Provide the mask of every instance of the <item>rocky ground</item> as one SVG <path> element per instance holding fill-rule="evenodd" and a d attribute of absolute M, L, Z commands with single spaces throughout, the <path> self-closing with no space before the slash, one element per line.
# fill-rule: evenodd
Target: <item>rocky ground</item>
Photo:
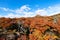
<path fill-rule="evenodd" d="M 56 14 L 58 15 L 48 16 L 42 16 L 38 15 L 34 17 L 30 17 L 24 18 L 25 17 L 19 18 L 3 18 L 5 17 L 0 18 L 0 39 L 3 38 L 4 38 L 8 36 L 3 37 L 5 36 L 2 34 L 9 35 L 14 35 L 12 36 L 14 39 L 15 40 L 15 38 L 17 34 L 17 39 L 16 40 L 60 40 L 60 14 Z M 11 40 L 7 38 L 6 40 Z"/>

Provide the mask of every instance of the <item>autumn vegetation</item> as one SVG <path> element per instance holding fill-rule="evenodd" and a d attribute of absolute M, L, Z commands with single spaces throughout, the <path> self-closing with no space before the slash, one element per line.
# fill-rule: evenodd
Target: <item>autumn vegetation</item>
<path fill-rule="evenodd" d="M 0 25 L 2 28 L 6 28 L 11 27 L 12 24 L 18 24 L 19 22 L 23 23 L 21 24 L 24 25 L 25 29 L 27 27 L 29 27 L 29 32 L 31 33 L 28 33 L 28 36 L 30 38 L 26 39 L 27 37 L 25 37 L 27 35 L 22 35 L 22 40 L 50 40 L 48 39 L 57 40 L 60 38 L 60 14 L 56 14 L 58 15 L 48 16 L 44 16 L 36 15 L 35 17 L 31 17 L 23 18 L 25 17 L 19 18 L 3 18 L 5 17 L 0 18 Z M 23 37 L 24 37 L 26 38 L 24 39 Z M 16 27 L 18 27 L 17 25 Z"/>

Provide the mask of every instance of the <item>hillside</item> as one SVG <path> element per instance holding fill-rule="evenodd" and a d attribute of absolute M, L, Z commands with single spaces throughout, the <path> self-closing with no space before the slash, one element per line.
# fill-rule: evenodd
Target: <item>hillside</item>
<path fill-rule="evenodd" d="M 22 23 L 24 25 L 24 27 L 29 27 L 30 29 L 29 31 L 30 31 L 30 33 L 34 30 L 35 31 L 32 34 L 29 34 L 30 35 L 29 38 L 30 38 L 30 40 L 33 40 L 35 38 L 35 40 L 38 38 L 38 40 L 40 40 L 41 39 L 42 40 L 41 37 L 42 35 L 44 35 L 47 30 L 51 31 L 52 30 L 52 33 L 53 31 L 58 32 L 59 35 L 60 35 L 60 14 L 54 15 L 53 16 L 40 16 L 40 15 L 36 15 L 35 17 L 27 17 L 27 18 L 22 17 L 22 18 L 4 18 L 4 17 L 0 18 L 0 26 L 4 28 L 10 27 L 11 25 L 16 23 L 19 24 L 19 23 Z M 33 36 L 35 36 L 33 37 Z M 40 34 L 41 34 L 41 35 Z M 40 36 L 39 36 L 40 35 Z M 38 37 L 37 36 L 38 36 Z M 59 37 L 60 37 L 60 36 Z M 40 37 L 40 38 L 39 38 Z M 45 40 L 45 39 L 44 40 Z M 47 39 L 46 40 L 47 40 Z"/>

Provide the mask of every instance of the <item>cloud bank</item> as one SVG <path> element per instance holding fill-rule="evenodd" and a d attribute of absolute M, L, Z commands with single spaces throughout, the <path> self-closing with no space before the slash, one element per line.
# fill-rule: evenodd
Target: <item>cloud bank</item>
<path fill-rule="evenodd" d="M 47 7 L 49 8 L 44 8 L 42 9 L 38 8 L 34 10 L 28 6 L 26 5 L 24 5 L 19 8 L 13 10 L 8 8 L 4 8 L 0 7 L 0 10 L 4 11 L 6 13 L 7 11 L 7 15 L 3 15 L 3 16 L 0 14 L 0 17 L 7 17 L 13 18 L 16 17 L 16 18 L 23 17 L 32 17 L 36 15 L 47 16 L 55 15 L 56 14 L 60 13 L 60 6 L 59 5 L 51 6 Z M 34 11 L 31 11 L 32 10 Z"/>

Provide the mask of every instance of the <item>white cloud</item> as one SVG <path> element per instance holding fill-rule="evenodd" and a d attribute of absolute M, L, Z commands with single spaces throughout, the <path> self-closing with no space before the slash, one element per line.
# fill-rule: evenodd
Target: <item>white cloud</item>
<path fill-rule="evenodd" d="M 39 9 L 34 12 L 37 14 L 39 14 L 43 16 L 49 16 L 54 15 L 60 13 L 60 6 L 58 5 L 54 6 L 50 6 L 47 8 Z"/>
<path fill-rule="evenodd" d="M 35 14 L 29 10 L 31 10 L 31 8 L 26 5 L 25 5 L 21 7 L 20 8 L 15 10 L 15 13 L 20 14 L 24 14 L 23 17 L 31 17 L 33 15 L 31 14 Z"/>
<path fill-rule="evenodd" d="M 47 11 L 44 9 L 39 9 L 35 11 L 35 13 L 43 16 L 45 15 L 46 17 Z"/>
<path fill-rule="evenodd" d="M 11 17 L 12 18 L 16 16 L 16 15 L 12 13 L 8 13 L 10 14 L 6 14 L 8 15 L 4 17 Z"/>
<path fill-rule="evenodd" d="M 0 7 L 0 10 L 9 11 L 7 10 L 9 9 L 5 8 Z"/>
<path fill-rule="evenodd" d="M 5 11 L 8 11 L 8 9 L 6 8 L 1 8 Z"/>
<path fill-rule="evenodd" d="M 21 7 L 20 8 L 15 10 L 16 13 L 22 13 L 27 12 L 32 9 L 30 8 L 26 5 L 25 5 Z"/>
<path fill-rule="evenodd" d="M 1 15 L 0 15 L 1 18 L 3 16 Z"/>
<path fill-rule="evenodd" d="M 20 8 L 12 10 L 13 9 L 5 8 L 0 8 L 1 9 L 8 12 L 10 14 L 8 14 L 2 17 L 11 17 L 11 18 L 18 17 L 32 17 L 38 14 L 44 16 L 49 16 L 60 13 L 60 6 L 59 5 L 51 6 L 50 6 L 47 8 L 40 9 L 40 7 L 38 10 L 38 8 L 35 10 L 34 10 L 28 6 L 26 5 L 21 6 Z M 1 18 L 2 16 L 0 14 L 0 16 Z M 34 11 L 31 11 L 32 10 Z"/>
<path fill-rule="evenodd" d="M 48 9 L 46 9 L 48 16 L 53 15 L 60 13 L 60 6 L 57 5 L 55 6 L 48 7 Z"/>
<path fill-rule="evenodd" d="M 1 10 L 8 12 L 8 11 L 13 12 L 14 12 L 14 10 L 7 8 L 0 7 Z"/>

